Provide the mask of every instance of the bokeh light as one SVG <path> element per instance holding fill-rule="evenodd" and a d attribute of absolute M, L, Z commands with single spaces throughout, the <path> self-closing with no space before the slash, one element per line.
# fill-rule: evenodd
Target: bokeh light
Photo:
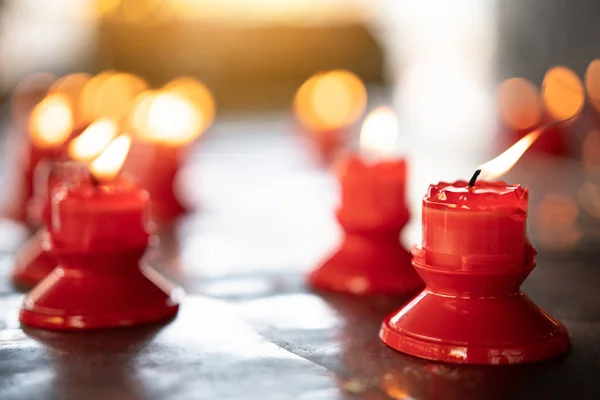
<path fill-rule="evenodd" d="M 206 131 L 210 126 L 213 123 L 216 111 L 216 106 L 214 98 L 207 86 L 195 79 L 190 77 L 180 77 L 168 83 L 164 86 L 164 90 L 186 99 L 197 108 L 201 121 L 201 131 Z"/>
<path fill-rule="evenodd" d="M 373 155 L 378 157 L 391 155 L 394 151 L 399 131 L 399 123 L 395 112 L 388 107 L 380 107 L 375 109 L 366 117 L 361 130 L 360 139 L 360 148 L 361 152 L 368 156 Z"/>
<path fill-rule="evenodd" d="M 338 129 L 351 125 L 362 115 L 366 106 L 367 94 L 364 84 L 356 75 L 348 71 L 340 70 L 336 70 L 328 72 L 316 74 L 304 83 L 297 92 L 294 102 L 295 113 L 300 122 L 307 128 L 316 131 Z"/>
<path fill-rule="evenodd" d="M 584 79 L 586 92 L 589 99 L 593 107 L 600 110 L 600 59 L 594 59 L 589 65 L 586 71 Z"/>
<path fill-rule="evenodd" d="M 83 90 L 85 86 L 91 78 L 90 75 L 83 73 L 77 73 L 75 74 L 67 75 L 57 80 L 51 87 L 49 91 L 51 93 L 60 94 L 66 96 L 69 100 L 73 116 L 74 128 L 78 128 L 86 124 L 85 112 L 82 107 L 82 102 Z"/>
<path fill-rule="evenodd" d="M 137 137 L 145 141 L 173 146 L 181 146 L 189 143 L 202 134 L 203 120 L 197 108 L 188 100 L 171 92 L 150 92 L 142 95 L 136 102 L 135 109 L 130 120 L 131 125 Z"/>
<path fill-rule="evenodd" d="M 542 86 L 542 95 L 548 112 L 557 120 L 566 120 L 578 115 L 584 106 L 585 98 L 585 94 L 582 82 L 575 72 L 568 68 L 563 66 L 557 66 L 548 70 L 544 78 Z"/>
<path fill-rule="evenodd" d="M 80 161 L 90 161 L 99 155 L 105 148 L 114 139 L 118 132 L 118 126 L 116 122 L 108 118 L 104 118 L 90 124 L 81 134 L 70 142 L 68 148 L 68 154 L 73 160 Z"/>
<path fill-rule="evenodd" d="M 65 96 L 58 94 L 53 94 L 48 96 L 35 106 L 31 114 L 29 129 L 31 141 L 35 146 L 43 148 L 50 148 L 58 146 L 65 142 L 72 133 L 73 123 L 72 112 L 71 112 L 69 99 Z"/>
<path fill-rule="evenodd" d="M 543 109 L 542 99 L 539 91 L 534 84 L 522 78 L 512 78 L 505 81 L 499 86 L 497 95 L 499 114 L 503 122 L 509 127 L 516 130 L 526 130 L 534 127 L 539 124 L 542 117 Z"/>
<path fill-rule="evenodd" d="M 89 122 L 105 117 L 118 121 L 126 116 L 136 97 L 141 93 L 147 89 L 147 83 L 141 78 L 135 75 L 126 73 L 120 73 L 112 71 L 106 71 L 91 79 L 85 86 L 83 91 L 82 104 L 86 120 Z"/>
<path fill-rule="evenodd" d="M 555 250 L 565 251 L 571 249 L 577 245 L 581 238 L 581 232 L 577 226 L 577 221 L 579 209 L 575 201 L 569 197 L 563 194 L 553 193 L 548 193 L 542 200 L 537 208 L 537 216 L 538 240 L 545 247 Z"/>

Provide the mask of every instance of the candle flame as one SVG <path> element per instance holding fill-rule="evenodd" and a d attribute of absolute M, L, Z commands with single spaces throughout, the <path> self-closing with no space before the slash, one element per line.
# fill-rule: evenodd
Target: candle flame
<path fill-rule="evenodd" d="M 187 99 L 174 93 L 168 92 L 161 92 L 161 93 L 145 96 L 139 104 L 139 109 L 134 112 L 134 122 L 138 125 L 136 134 L 137 133 L 141 139 L 151 142 L 164 144 L 172 146 L 181 146 L 189 143 L 195 139 L 203 132 L 202 128 L 206 125 L 202 115 L 196 107 Z"/>
<path fill-rule="evenodd" d="M 76 138 L 71 141 L 68 148 L 69 155 L 73 160 L 87 162 L 97 157 L 111 142 L 117 134 L 118 130 L 117 123 L 111 119 L 103 118 L 94 122 L 87 128 Z"/>
<path fill-rule="evenodd" d="M 73 118 L 69 100 L 66 96 L 58 94 L 54 94 L 48 96 L 35 106 L 31 114 L 29 126 L 32 143 L 43 148 L 50 148 L 59 146 L 66 141 L 72 132 L 73 124 Z"/>
<path fill-rule="evenodd" d="M 111 181 L 118 175 L 125 161 L 131 146 L 131 137 L 126 134 L 121 134 L 110 143 L 99 156 L 90 163 L 89 168 L 92 175 L 99 181 Z"/>
<path fill-rule="evenodd" d="M 361 129 L 360 140 L 360 148 L 362 152 L 376 155 L 380 157 L 385 156 L 389 156 L 392 152 L 398 136 L 399 126 L 398 119 L 395 113 L 389 107 L 379 107 L 372 111 L 366 118 Z"/>
<path fill-rule="evenodd" d="M 304 126 L 314 131 L 332 130 L 344 128 L 352 124 L 363 114 L 367 100 L 367 93 L 364 84 L 359 77 L 349 71 L 341 70 L 334 70 L 315 74 L 300 87 L 294 99 L 294 110 L 297 117 Z"/>
<path fill-rule="evenodd" d="M 477 168 L 477 169 L 481 170 L 480 178 L 488 180 L 497 178 L 508 172 L 544 131 L 547 128 L 554 124 L 549 124 L 545 126 L 529 133 L 500 155 Z"/>

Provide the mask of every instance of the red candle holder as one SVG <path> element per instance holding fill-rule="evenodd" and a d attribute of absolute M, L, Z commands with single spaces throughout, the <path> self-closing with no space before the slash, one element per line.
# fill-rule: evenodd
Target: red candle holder
<path fill-rule="evenodd" d="M 370 165 L 364 162 L 357 156 L 349 158 L 342 168 L 340 178 L 342 190 L 342 204 L 337 213 L 337 218 L 344 231 L 344 238 L 338 250 L 318 268 L 309 274 L 308 281 L 316 289 L 361 295 L 380 294 L 412 294 L 423 287 L 423 283 L 410 264 L 410 254 L 400 243 L 400 232 L 409 220 L 409 212 L 404 202 L 406 167 L 404 161 L 388 161 Z"/>
<path fill-rule="evenodd" d="M 24 325 L 53 330 L 84 330 L 130 326 L 155 322 L 173 317 L 178 311 L 181 289 L 177 288 L 142 260 L 148 244 L 148 193 L 122 181 L 99 185 L 92 184 L 89 178 L 61 187 L 54 195 L 52 205 L 52 222 L 49 228 L 49 239 L 54 253 L 60 264 L 25 297 L 20 314 L 20 320 Z"/>
<path fill-rule="evenodd" d="M 535 251 L 526 238 L 527 190 L 518 185 L 507 185 L 503 182 L 479 182 L 472 188 L 464 180 L 452 184 L 442 183 L 431 186 L 423 202 L 423 246 L 413 250 L 413 265 L 426 284 L 426 288 L 405 306 L 385 319 L 380 334 L 382 341 L 396 350 L 423 358 L 446 362 L 472 364 L 513 364 L 531 362 L 554 357 L 567 351 L 570 345 L 566 328 L 539 308 L 520 290 L 520 286 L 535 266 Z"/>

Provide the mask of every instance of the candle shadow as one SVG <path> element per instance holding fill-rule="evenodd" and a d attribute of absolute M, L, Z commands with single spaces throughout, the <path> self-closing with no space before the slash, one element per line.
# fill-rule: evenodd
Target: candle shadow
<path fill-rule="evenodd" d="M 54 375 L 51 387 L 53 398 L 78 399 L 144 399 L 148 397 L 147 389 L 138 375 L 138 365 L 143 358 L 143 354 L 150 351 L 152 339 L 166 324 L 150 325 L 124 329 L 116 329 L 80 332 L 68 332 L 50 331 L 24 327 L 25 334 L 47 347 Z"/>

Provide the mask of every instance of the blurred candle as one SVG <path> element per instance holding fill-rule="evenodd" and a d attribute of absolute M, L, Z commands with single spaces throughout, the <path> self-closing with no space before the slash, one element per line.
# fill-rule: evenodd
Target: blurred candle
<path fill-rule="evenodd" d="M 37 226 L 41 226 L 40 230 L 22 247 L 18 250 L 15 259 L 15 266 L 12 272 L 12 281 L 21 288 L 29 288 L 35 285 L 52 271 L 57 263 L 49 239 L 47 228 L 50 223 L 51 201 L 53 192 L 66 180 L 65 171 L 70 168 L 70 163 L 52 161 L 39 165 L 36 171 L 33 197 L 28 207 L 29 220 Z M 102 119 L 93 123 L 79 136 L 68 145 L 68 153 L 71 159 L 81 163 L 88 162 L 98 156 L 117 134 L 118 127 L 114 121 L 106 119 Z"/>
<path fill-rule="evenodd" d="M 20 160 L 21 164 L 17 168 L 18 174 L 18 187 L 13 188 L 12 199 L 6 214 L 10 217 L 26 222 L 27 210 L 27 205 L 33 194 L 34 174 L 39 163 L 44 160 L 59 160 L 65 158 L 65 144 L 73 132 L 73 116 L 68 98 L 60 94 L 50 94 L 34 107 L 29 118 L 27 138 L 23 147 L 25 151 Z"/>
<path fill-rule="evenodd" d="M 189 145 L 208 129 L 214 118 L 215 106 L 211 94 L 205 86 L 191 78 L 181 78 L 168 84 L 160 91 L 143 93 L 138 100 L 130 119 L 130 125 L 135 134 L 136 139 L 131 160 L 127 167 L 140 185 L 150 193 L 152 216 L 160 223 L 168 225 L 181 215 L 188 211 L 176 194 L 174 186 L 176 176 L 185 158 L 184 152 L 188 149 Z"/>
<path fill-rule="evenodd" d="M 131 146 L 131 138 L 127 135 L 120 135 L 95 159 L 89 165 L 90 175 L 83 171 L 70 182 L 59 189 L 53 197 L 52 208 L 52 221 L 49 227 L 51 245 L 60 262 L 58 267 L 27 295 L 22 306 L 20 319 L 23 324 L 40 328 L 66 330 L 82 330 L 128 326 L 158 321 L 174 316 L 178 310 L 177 289 L 147 265 L 140 261 L 146 249 L 149 237 L 148 194 L 118 174 Z"/>
<path fill-rule="evenodd" d="M 307 80 L 300 88 L 296 94 L 294 101 L 294 110 L 295 116 L 301 128 L 315 146 L 321 158 L 327 161 L 331 160 L 335 155 L 345 144 L 349 137 L 349 127 L 362 116 L 366 105 L 367 97 L 366 89 L 361 79 L 349 71 L 339 70 L 335 70 L 327 72 L 318 73 Z"/>
<path fill-rule="evenodd" d="M 344 235 L 340 248 L 320 266 L 309 274 L 308 279 L 313 287 L 320 290 L 337 291 L 360 295 L 383 293 L 394 294 L 408 294 L 422 288 L 422 282 L 410 265 L 410 255 L 401 245 L 399 235 L 409 218 L 409 213 L 405 203 L 406 173 L 406 162 L 401 159 L 392 159 L 391 154 L 397 137 L 398 125 L 394 112 L 387 108 L 380 108 L 373 111 L 366 119 L 362 129 L 360 141 L 362 155 L 349 155 L 342 164 L 339 177 L 341 185 L 341 205 L 337 213 L 337 218 L 344 231 Z"/>

